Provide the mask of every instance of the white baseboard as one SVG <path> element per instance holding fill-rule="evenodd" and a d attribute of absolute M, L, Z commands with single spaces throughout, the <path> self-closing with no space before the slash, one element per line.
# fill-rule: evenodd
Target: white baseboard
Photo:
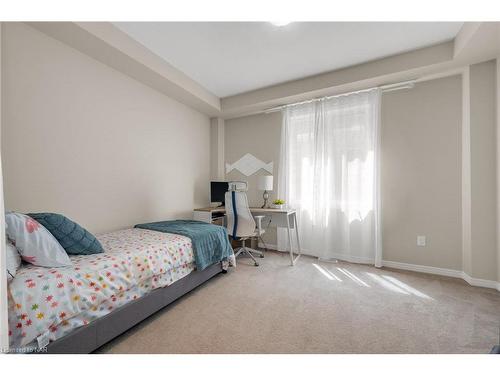
<path fill-rule="evenodd" d="M 392 268 L 405 270 L 424 273 L 439 275 L 457 278 L 463 278 L 463 272 L 459 270 L 455 270 L 451 269 L 420 265 L 405 263 L 390 261 L 382 260 L 382 266 Z"/>
<path fill-rule="evenodd" d="M 370 258 L 359 257 L 353 256 L 348 256 L 341 254 L 337 254 L 333 253 L 335 254 L 331 254 L 331 258 L 339 260 L 353 263 L 372 264 L 374 263 L 374 259 Z M 270 249 L 285 252 L 285 250 L 278 250 L 277 245 L 271 244 L 267 244 L 267 248 Z M 308 250 L 302 250 L 302 254 L 305 255 L 309 255 L 307 251 Z M 258 246 L 262 248 L 264 248 L 264 244 L 261 242 L 259 242 Z"/>
<path fill-rule="evenodd" d="M 452 277 L 462 279 L 472 286 L 491 288 L 500 291 L 500 282 L 489 280 L 474 278 L 462 271 L 458 270 L 421 265 L 398 262 L 382 260 L 382 266 L 392 268 L 430 274 Z M 338 254 L 332 254 L 332 257 L 344 261 L 358 263 L 373 263 L 373 259 L 353 257 L 348 257 Z M 277 246 L 273 244 L 267 244 L 268 249 L 278 250 Z M 259 247 L 264 247 L 263 243 L 259 241 Z"/>
<path fill-rule="evenodd" d="M 500 291 L 500 282 L 498 282 L 491 280 L 482 279 L 474 278 L 470 276 L 464 272 L 463 275 L 462 279 L 466 281 L 468 283 L 473 286 L 489 288 L 495 289 L 499 291 Z"/>
<path fill-rule="evenodd" d="M 278 250 L 277 245 L 271 244 L 267 244 L 267 242 L 265 247 L 263 242 L 262 244 L 261 240 L 260 242 L 259 240 L 258 245 L 261 248 L 265 248 L 267 246 L 268 249 L 277 250 Z"/>
<path fill-rule="evenodd" d="M 476 278 L 472 277 L 463 271 L 450 269 L 427 266 L 412 264 L 389 261 L 382 261 L 382 265 L 385 267 L 412 271 L 458 278 L 462 279 L 472 286 L 482 287 L 495 289 L 500 291 L 500 282 L 492 280 L 488 280 Z"/>
<path fill-rule="evenodd" d="M 335 254 L 331 254 L 331 258 L 343 261 L 355 263 L 369 264 L 373 264 L 374 263 L 374 259 L 370 258 L 359 257 L 353 256 L 347 256 L 343 254 L 339 254 L 333 253 Z M 285 252 L 285 250 L 279 250 L 276 244 L 267 244 L 267 248 L 269 249 L 276 250 L 281 252 Z M 302 254 L 304 255 L 309 255 L 307 250 L 302 249 Z M 258 245 L 260 248 L 264 248 L 264 244 L 260 241 L 259 241 Z M 296 251 L 295 248 L 294 251 Z"/>

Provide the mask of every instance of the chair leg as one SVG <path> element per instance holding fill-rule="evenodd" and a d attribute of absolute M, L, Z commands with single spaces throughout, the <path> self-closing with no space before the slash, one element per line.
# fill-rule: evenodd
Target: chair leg
<path fill-rule="evenodd" d="M 263 238 L 262 236 L 258 236 L 259 240 L 263 243 L 265 251 L 266 251 L 267 253 L 268 249 L 267 245 L 263 239 Z"/>
<path fill-rule="evenodd" d="M 244 248 L 245 253 L 247 253 L 254 262 L 255 267 L 256 266 L 259 266 L 259 264 L 256 260 L 252 254 L 250 250 L 253 250 L 249 248 Z"/>
<path fill-rule="evenodd" d="M 254 250 L 246 247 L 240 247 L 237 252 L 236 251 L 235 257 L 238 257 L 241 253 L 245 253 L 246 254 L 254 261 L 254 265 L 257 266 L 259 266 L 259 264 L 256 260 L 255 258 L 250 251 L 250 250 Z"/>
<path fill-rule="evenodd" d="M 259 255 L 260 258 L 264 258 L 264 256 L 263 252 L 252 248 L 248 248 L 248 251 L 253 254 Z"/>

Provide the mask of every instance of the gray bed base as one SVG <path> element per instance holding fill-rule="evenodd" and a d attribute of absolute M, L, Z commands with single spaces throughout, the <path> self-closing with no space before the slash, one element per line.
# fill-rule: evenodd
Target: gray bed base
<path fill-rule="evenodd" d="M 142 297 L 126 304 L 112 312 L 92 322 L 85 326 L 78 328 L 69 334 L 50 343 L 46 348 L 46 353 L 53 354 L 81 354 L 90 353 L 126 331 L 161 309 L 223 271 L 220 263 L 209 266 L 202 271 L 194 271 L 185 277 L 166 287 L 156 289 Z"/>

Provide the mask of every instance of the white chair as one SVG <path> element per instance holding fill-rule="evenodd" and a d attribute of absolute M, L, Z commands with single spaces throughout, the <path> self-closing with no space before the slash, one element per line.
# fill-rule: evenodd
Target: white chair
<path fill-rule="evenodd" d="M 262 220 L 265 216 L 254 216 L 257 221 L 257 225 L 250 211 L 246 194 L 242 191 L 231 190 L 225 193 L 226 222 L 228 233 L 234 240 L 242 241 L 242 246 L 236 249 L 236 258 L 242 253 L 247 254 L 254 262 L 255 267 L 259 265 L 253 255 L 256 254 L 262 258 L 265 256 L 262 252 L 245 246 L 245 241 L 253 237 L 260 237 L 266 232 L 262 228 Z"/>

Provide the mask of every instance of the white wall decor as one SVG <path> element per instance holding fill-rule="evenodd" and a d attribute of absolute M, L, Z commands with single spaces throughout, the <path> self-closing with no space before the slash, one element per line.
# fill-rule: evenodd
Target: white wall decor
<path fill-rule="evenodd" d="M 238 170 L 246 176 L 249 176 L 255 173 L 260 169 L 263 169 L 267 171 L 272 174 L 273 172 L 273 162 L 267 163 L 264 162 L 252 155 L 248 153 L 232 164 L 226 163 L 226 173 L 230 172 L 234 169 Z"/>

